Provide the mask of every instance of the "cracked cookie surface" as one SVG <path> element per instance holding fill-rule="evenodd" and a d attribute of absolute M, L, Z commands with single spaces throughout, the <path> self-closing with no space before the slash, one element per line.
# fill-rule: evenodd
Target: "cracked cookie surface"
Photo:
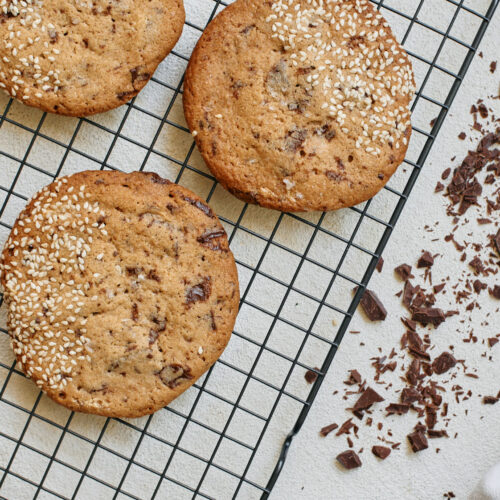
<path fill-rule="evenodd" d="M 381 189 L 404 159 L 411 133 L 409 105 L 414 92 L 414 78 L 407 54 L 395 39 L 388 24 L 368 0 L 280 0 L 263 2 L 259 0 L 237 0 L 219 14 L 208 26 L 195 48 L 187 70 L 184 88 L 184 109 L 188 125 L 207 164 L 221 184 L 232 193 L 245 201 L 284 211 L 332 210 L 357 204 L 371 197 Z"/>
<path fill-rule="evenodd" d="M 74 116 L 84 116 L 106 111 L 129 101 L 140 91 L 151 77 L 159 64 L 169 53 L 181 35 L 185 16 L 182 0 L 0 0 L 0 87 L 20 101 L 48 112 Z"/>
<path fill-rule="evenodd" d="M 229 340 L 238 310 L 239 292 L 236 268 L 224 229 L 211 209 L 195 194 L 154 174 L 88 171 L 59 179 L 39 192 L 20 215 L 5 246 L 0 263 L 1 280 L 8 309 L 8 326 L 17 360 L 23 371 L 54 400 L 73 410 L 118 417 L 136 417 L 151 413 L 167 404 L 194 383 L 219 357 Z"/>

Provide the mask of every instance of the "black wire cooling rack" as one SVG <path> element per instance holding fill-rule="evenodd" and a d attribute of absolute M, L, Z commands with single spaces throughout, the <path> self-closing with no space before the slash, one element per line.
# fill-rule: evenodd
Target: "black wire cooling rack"
<path fill-rule="evenodd" d="M 413 108 L 414 133 L 405 164 L 377 197 L 359 206 L 333 213 L 303 215 L 278 213 L 243 204 L 220 188 L 201 161 L 183 120 L 181 102 L 183 72 L 194 44 L 211 18 L 226 5 L 218 0 L 186 0 L 187 20 L 181 42 L 161 66 L 150 83 L 131 103 L 107 114 L 86 119 L 70 119 L 43 114 L 0 95 L 0 240 L 5 242 L 16 215 L 34 190 L 62 175 L 85 169 L 153 170 L 200 193 L 216 209 L 227 230 L 238 265 L 242 289 L 240 313 L 230 345 L 215 366 L 188 391 L 170 405 L 154 415 L 137 420 L 111 419 L 71 413 L 49 401 L 16 367 L 8 343 L 3 307 L 0 339 L 0 496 L 11 500 L 25 498 L 267 498 L 278 477 L 294 435 L 300 430 L 369 280 L 433 144 L 497 6 L 499 0 L 382 0 L 375 2 L 388 19 L 412 58 L 418 86 Z M 303 374 L 311 369 L 319 375 L 314 385 L 307 385 Z"/>

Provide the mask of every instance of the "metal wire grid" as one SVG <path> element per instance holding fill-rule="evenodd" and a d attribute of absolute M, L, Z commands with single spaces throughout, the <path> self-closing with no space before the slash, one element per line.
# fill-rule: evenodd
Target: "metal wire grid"
<path fill-rule="evenodd" d="M 142 104 L 141 95 L 122 108 L 114 127 L 96 119 L 80 119 L 70 122 L 67 138 L 54 137 L 50 124 L 53 117 L 27 109 L 9 99 L 0 115 L 0 194 L 3 198 L 0 210 L 0 235 L 5 241 L 13 221 L 13 215 L 41 181 L 44 185 L 60 175 L 82 168 L 116 169 L 112 154 L 130 144 L 143 151 L 138 166 L 123 165 L 123 169 L 155 170 L 177 182 L 198 187 L 217 210 L 227 230 L 237 260 L 242 286 L 240 317 L 228 350 L 210 371 L 173 404 L 153 416 L 138 420 L 104 419 L 78 415 L 57 407 L 24 379 L 8 349 L 8 331 L 0 335 L 0 457 L 0 496 L 16 491 L 16 498 L 175 498 L 267 498 L 281 470 L 291 441 L 302 425 L 357 306 L 488 25 L 498 5 L 498 0 L 490 1 L 482 13 L 464 0 L 433 0 L 432 18 L 445 17 L 446 27 L 423 19 L 427 0 L 416 2 L 381 0 L 376 3 L 391 21 L 401 21 L 405 46 L 415 31 L 429 32 L 438 39 L 429 57 L 421 43 L 407 49 L 415 65 L 419 89 L 413 104 L 414 119 L 422 112 L 397 188 L 392 181 L 373 201 L 333 214 L 296 215 L 265 211 L 239 203 L 224 192 L 197 158 L 191 138 L 183 155 L 160 150 L 159 144 L 166 129 L 188 135 L 188 131 L 175 111 L 182 88 L 182 68 L 190 55 L 174 50 L 167 60 L 166 68 L 177 68 L 178 78 L 173 82 L 156 74 L 150 83 L 171 93 L 167 106 L 161 114 Z M 78 137 L 87 128 L 111 138 L 102 157 L 79 148 Z M 139 113 L 156 120 L 156 129 L 147 142 L 128 136 L 127 128 Z M 451 32 L 461 15 L 478 24 L 474 40 L 467 41 Z M 54 163 L 53 149 L 48 152 L 53 169 L 38 165 L 38 140 L 56 147 L 61 153 Z M 207 22 L 226 4 L 218 0 L 191 0 L 193 8 L 208 11 Z M 448 78 L 449 84 L 441 95 L 432 95 L 431 79 L 436 72 Z M 303 285 L 303 275 L 312 271 L 325 278 L 317 290 Z M 269 255 L 285 256 L 286 277 L 268 265 Z M 20 151 L 9 151 L 9 133 L 27 136 Z M 290 302 L 310 305 L 306 319 L 290 312 Z M 457 70 L 439 61 L 449 42 Z M 204 29 L 188 18 L 186 26 L 194 41 Z M 98 466 L 115 459 L 114 476 L 103 476 Z M 306 386 L 302 375 L 311 368 L 319 375 L 314 385 Z M 32 440 L 36 433 L 52 437 L 49 444 Z M 258 248 L 256 258 L 246 255 L 250 244 Z M 224 387 L 229 377 L 238 381 L 229 392 Z M 370 245 L 359 237 L 367 226 Z M 281 371 L 269 370 L 268 364 L 284 366 Z M 67 447 L 78 448 L 77 455 L 68 455 Z M 294 350 L 283 347 L 296 338 Z M 393 201 L 376 204 L 387 195 Z M 300 241 L 289 236 L 297 229 Z M 21 393 L 10 390 L 13 385 L 21 387 Z M 438 10 L 447 6 L 449 17 Z M 357 286 L 353 299 L 348 291 Z M 403 9 L 403 4 L 414 4 L 408 9 Z M 202 441 L 206 449 L 196 449 Z M 30 469 L 29 460 L 37 463 Z"/>

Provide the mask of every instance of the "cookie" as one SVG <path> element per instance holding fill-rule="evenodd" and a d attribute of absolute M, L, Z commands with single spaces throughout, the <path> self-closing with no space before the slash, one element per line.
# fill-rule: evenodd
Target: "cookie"
<path fill-rule="evenodd" d="M 0 0 L 0 87 L 20 101 L 48 112 L 74 116 L 85 116 L 110 110 L 132 99 L 144 86 L 151 77 L 159 64 L 169 53 L 181 35 L 185 16 L 182 0 L 122 0 L 118 2 L 107 0 Z"/>
<path fill-rule="evenodd" d="M 224 229 L 211 209 L 195 194 L 154 174 L 136 172 L 131 174 L 107 171 L 88 171 L 59 179 L 36 194 L 16 221 L 1 257 L 1 280 L 8 309 L 8 326 L 15 355 L 21 368 L 49 397 L 72 410 L 116 417 L 137 417 L 151 413 L 166 405 L 189 387 L 218 359 L 229 340 L 237 313 L 239 298 L 237 271 Z"/>
<path fill-rule="evenodd" d="M 357 204 L 375 195 L 386 183 L 404 159 L 411 133 L 409 104 L 414 92 L 414 80 L 408 56 L 395 39 L 388 24 L 368 0 L 293 0 L 285 1 L 236 0 L 213 20 L 200 38 L 187 69 L 184 87 L 184 109 L 188 125 L 207 164 L 220 183 L 233 194 L 245 201 L 284 211 L 332 210 Z"/>

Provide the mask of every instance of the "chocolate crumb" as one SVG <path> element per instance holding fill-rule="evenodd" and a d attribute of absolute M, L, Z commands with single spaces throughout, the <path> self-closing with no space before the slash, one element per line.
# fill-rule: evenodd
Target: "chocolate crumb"
<path fill-rule="evenodd" d="M 384 260 L 381 256 L 377 262 L 376 269 L 379 273 L 382 272 L 383 267 L 384 263 Z"/>
<path fill-rule="evenodd" d="M 310 384 L 311 384 L 316 381 L 318 375 L 319 374 L 312 370 L 309 370 L 305 372 L 304 377 L 307 383 Z M 321 370 L 317 367 L 314 367 L 314 370 L 320 371 Z"/>
<path fill-rule="evenodd" d="M 464 140 L 466 137 L 466 136 L 465 132 L 461 132 L 458 136 L 458 137 L 460 140 Z"/>
<path fill-rule="evenodd" d="M 495 73 L 497 66 L 497 61 L 492 61 L 490 64 L 490 71 L 492 74 Z"/>

